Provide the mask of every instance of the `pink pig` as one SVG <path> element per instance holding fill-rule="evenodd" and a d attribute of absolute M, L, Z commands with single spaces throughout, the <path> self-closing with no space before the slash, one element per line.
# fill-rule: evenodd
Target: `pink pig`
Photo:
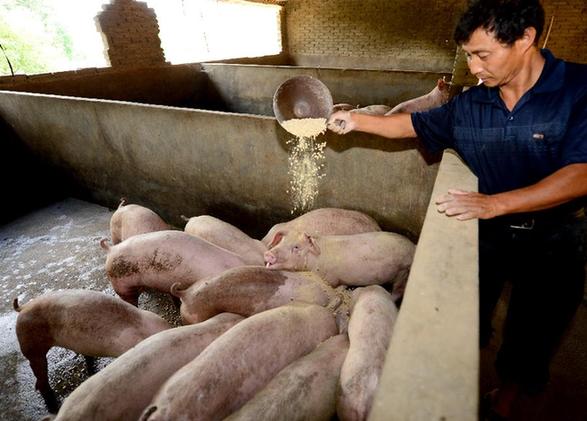
<path fill-rule="evenodd" d="M 371 217 L 359 211 L 336 208 L 320 208 L 305 213 L 290 221 L 274 225 L 262 240 L 263 244 L 267 245 L 272 244 L 270 248 L 275 246 L 280 241 L 275 241 L 277 231 L 285 232 L 290 230 L 295 231 L 306 232 L 312 235 L 347 235 L 368 232 L 381 231 L 381 229 L 375 220 Z"/>
<path fill-rule="evenodd" d="M 439 79 L 435 88 L 427 94 L 405 101 L 397 105 L 384 115 L 389 115 L 397 113 L 409 113 L 425 111 L 438 107 L 448 102 L 450 93 L 450 83 L 445 82 L 444 79 Z"/>
<path fill-rule="evenodd" d="M 297 271 L 301 270 L 312 271 L 318 274 L 332 286 L 336 287 L 340 284 L 356 286 L 363 286 L 405 280 L 409 271 L 416 246 L 407 238 L 399 234 L 381 231 L 349 235 L 312 236 L 306 233 L 294 231 L 284 232 L 280 231 L 275 234 L 273 242 L 269 245 L 269 249 L 264 255 L 267 268 L 273 269 Z"/>
<path fill-rule="evenodd" d="M 127 204 L 126 199 L 122 198 L 118 208 L 113 214 L 110 221 L 110 228 L 112 243 L 117 244 L 132 236 L 145 233 L 170 229 L 169 225 L 155 212 L 145 207 L 134 204 Z"/>
<path fill-rule="evenodd" d="M 244 260 L 239 256 L 205 240 L 180 231 L 169 230 L 148 233 L 134 236 L 114 246 L 109 246 L 104 239 L 100 243 L 107 253 L 105 268 L 113 288 L 120 297 L 133 305 L 137 305 L 139 295 L 144 288 L 151 288 L 168 293 L 172 284 L 176 282 L 180 282 L 185 285 L 190 285 L 204 278 L 217 275 L 228 269 L 246 264 Z"/>

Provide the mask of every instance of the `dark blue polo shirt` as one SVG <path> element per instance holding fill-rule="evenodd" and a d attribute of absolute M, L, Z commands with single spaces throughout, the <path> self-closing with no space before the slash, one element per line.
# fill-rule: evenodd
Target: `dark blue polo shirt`
<path fill-rule="evenodd" d="M 412 114 L 412 122 L 419 139 L 428 150 L 434 153 L 446 148 L 452 148 L 456 150 L 479 180 L 479 191 L 488 195 L 532 185 L 566 165 L 577 163 L 587 163 L 587 65 L 565 62 L 556 58 L 547 50 L 541 50 L 546 60 L 542 73 L 535 85 L 523 95 L 510 113 L 500 97 L 498 88 L 489 88 L 482 85 L 473 87 L 459 95 L 443 106 L 426 112 Z"/>

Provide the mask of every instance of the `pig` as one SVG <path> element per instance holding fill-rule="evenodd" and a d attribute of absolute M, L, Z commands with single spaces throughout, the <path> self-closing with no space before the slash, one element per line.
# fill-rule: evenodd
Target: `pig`
<path fill-rule="evenodd" d="M 158 333 L 148 338 L 123 354 L 105 368 L 84 382 L 65 399 L 55 421 L 92 420 L 97 421 L 136 420 L 151 401 L 162 384 L 178 370 L 196 357 L 215 339 L 244 318 L 224 312 L 200 324 L 175 328 Z"/>
<path fill-rule="evenodd" d="M 36 388 L 41 394 L 51 412 L 55 412 L 58 406 L 58 402 L 49 384 L 46 354 L 54 346 L 59 346 L 90 357 L 117 357 L 146 338 L 156 333 L 170 328 L 168 322 L 152 312 L 138 309 L 119 299 L 97 291 L 71 289 L 49 292 L 34 299 L 22 306 L 18 305 L 18 299 L 13 300 L 14 309 L 19 312 L 16 323 L 16 332 L 21 351 L 28 360 L 36 379 Z"/>
<path fill-rule="evenodd" d="M 201 279 L 218 274 L 230 268 L 245 265 L 245 261 L 239 256 L 198 237 L 192 236 L 184 232 L 169 230 L 136 235 L 114 246 L 109 246 L 105 239 L 100 242 L 101 246 L 107 251 L 106 272 L 116 293 L 124 300 L 136 306 L 138 302 L 140 291 L 146 287 L 169 293 L 170 287 L 175 282 L 190 285 Z"/>
<path fill-rule="evenodd" d="M 386 105 L 370 105 L 364 107 L 350 110 L 351 113 L 354 113 L 370 115 L 384 115 L 389 112 L 392 108 Z"/>
<path fill-rule="evenodd" d="M 363 107 L 356 106 L 356 107 L 346 103 L 342 103 L 336 104 L 333 107 L 332 113 L 339 111 L 350 111 L 351 113 L 355 113 L 373 115 L 383 115 L 390 111 L 391 107 L 384 105 L 371 105 Z"/>
<path fill-rule="evenodd" d="M 333 106 L 332 113 L 334 113 L 338 111 L 349 111 L 353 109 L 355 109 L 359 107 L 358 104 L 356 107 L 350 104 L 346 103 L 338 103 L 334 105 Z"/>
<path fill-rule="evenodd" d="M 122 198 L 118 208 L 113 214 L 110 220 L 110 230 L 112 243 L 117 244 L 135 235 L 151 232 L 166 230 L 170 229 L 169 225 L 158 215 L 154 211 L 142 206 L 134 204 L 127 204 L 125 198 Z"/>
<path fill-rule="evenodd" d="M 381 229 L 375 220 L 364 213 L 352 210 L 333 208 L 320 208 L 306 213 L 288 222 L 277 224 L 271 228 L 267 234 L 261 241 L 267 246 L 271 245 L 274 247 L 278 243 L 274 241 L 276 232 L 293 230 L 306 232 L 312 235 L 346 235 L 370 232 L 381 231 Z"/>
<path fill-rule="evenodd" d="M 341 366 L 347 353 L 349 345 L 347 335 L 337 335 L 327 340 L 318 346 L 316 350 L 292 363 L 279 372 L 267 386 L 259 392 L 239 410 L 228 417 L 225 421 L 254 421 L 261 420 L 268 421 L 297 420 L 330 421 L 336 412 L 336 396 Z"/>
<path fill-rule="evenodd" d="M 246 264 L 251 265 L 263 265 L 263 254 L 266 250 L 266 246 L 260 241 L 250 237 L 235 226 L 209 215 L 205 215 L 189 218 L 182 216 L 187 222 L 184 229 L 184 232 L 204 239 L 236 254 L 242 257 Z"/>
<path fill-rule="evenodd" d="M 444 79 L 439 79 L 434 89 L 425 95 L 405 101 L 397 105 L 384 115 L 389 115 L 397 113 L 409 113 L 426 111 L 440 106 L 448 102 L 450 95 L 450 83 L 445 82 Z"/>
<path fill-rule="evenodd" d="M 398 311 L 389 293 L 377 284 L 368 287 L 358 288 L 353 291 L 351 314 L 348 330 L 350 345 L 340 373 L 340 383 L 337 401 L 337 416 L 342 421 L 352 421 L 367 420 L 375 392 L 378 385 L 389 343 Z"/>
<path fill-rule="evenodd" d="M 315 349 L 317 345 L 337 333 L 336 323 L 330 311 L 318 305 L 296 303 L 265 311 L 247 318 L 223 334 L 211 344 L 196 358 L 178 371 L 163 385 L 150 405 L 145 409 L 140 420 L 144 421 L 190 419 L 202 421 L 223 419 L 239 408 L 259 391 L 284 367 Z"/>
<path fill-rule="evenodd" d="M 270 244 L 269 249 L 265 254 L 266 268 L 279 270 L 312 271 L 318 274 L 332 286 L 336 287 L 341 284 L 351 286 L 364 286 L 374 284 L 383 284 L 389 282 L 402 282 L 407 276 L 414 256 L 415 246 L 409 239 L 399 234 L 388 232 L 376 232 L 347 235 L 312 236 L 307 233 L 294 231 L 286 232 L 279 231 L 275 234 L 274 241 L 277 246 Z"/>
<path fill-rule="evenodd" d="M 250 266 L 234 268 L 214 277 L 202 281 L 186 289 L 181 290 L 179 284 L 172 285 L 171 294 L 181 299 L 181 318 L 185 324 L 198 323 L 222 312 L 234 313 L 247 317 L 260 312 L 296 301 L 311 303 L 326 306 L 338 298 L 336 291 L 311 272 L 291 272 L 272 270 L 261 267 Z"/>

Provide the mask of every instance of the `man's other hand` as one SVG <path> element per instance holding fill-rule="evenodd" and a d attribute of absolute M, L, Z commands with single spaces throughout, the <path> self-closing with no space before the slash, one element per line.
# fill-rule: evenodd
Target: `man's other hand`
<path fill-rule="evenodd" d="M 327 123 L 327 128 L 332 131 L 340 135 L 345 134 L 355 129 L 356 125 L 354 121 L 350 112 L 346 111 L 337 111 L 331 115 Z"/>
<path fill-rule="evenodd" d="M 497 204 L 495 198 L 490 195 L 486 195 L 474 192 L 469 192 L 456 189 L 449 189 L 447 194 L 438 197 L 435 201 L 438 211 L 450 217 L 455 216 L 457 220 L 484 219 L 489 219 L 498 216 Z"/>

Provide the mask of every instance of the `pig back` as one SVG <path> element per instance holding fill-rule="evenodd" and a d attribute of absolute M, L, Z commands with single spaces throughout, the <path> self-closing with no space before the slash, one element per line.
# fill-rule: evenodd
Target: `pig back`
<path fill-rule="evenodd" d="M 172 288 L 172 293 L 181 299 L 181 313 L 184 323 L 196 323 L 221 312 L 232 312 L 247 317 L 257 313 L 296 301 L 326 306 L 337 295 L 336 291 L 317 276 L 310 272 L 296 272 L 278 271 L 256 266 L 246 266 L 231 269 L 215 277 L 203 280 L 183 291 Z"/>
<path fill-rule="evenodd" d="M 263 254 L 266 249 L 264 245 L 259 241 L 250 237 L 238 228 L 217 218 L 207 215 L 202 215 L 189 219 L 184 229 L 185 232 L 191 235 L 197 236 L 234 253 L 242 257 L 247 264 L 256 265 L 263 265 Z"/>
<path fill-rule="evenodd" d="M 439 79 L 437 82 L 437 86 L 428 93 L 424 95 L 405 101 L 395 106 L 389 111 L 385 113 L 386 116 L 397 113 L 406 113 L 423 112 L 440 106 L 448 102 L 450 95 L 450 84 L 444 81 L 444 79 Z"/>
<path fill-rule="evenodd" d="M 56 421 L 90 420 L 99 421 L 112 421 L 126 419 L 138 419 L 144 409 L 149 403 L 159 388 L 173 373 L 192 360 L 221 334 L 242 320 L 242 317 L 231 314 L 221 314 L 203 323 L 175 328 L 154 335 L 122 355 L 102 370 L 84 382 L 66 398 L 57 416 Z"/>
<path fill-rule="evenodd" d="M 392 331 L 398 312 L 390 294 L 383 288 L 377 285 L 358 288 L 353 292 L 353 299 L 348 331 L 350 343 L 349 350 L 341 369 L 339 394 L 337 405 L 337 414 L 341 421 L 354 420 L 366 420 L 370 410 L 375 392 L 378 385 Z"/>
<path fill-rule="evenodd" d="M 349 110 L 352 113 L 371 115 L 384 115 L 391 110 L 391 107 L 390 107 L 386 105 L 370 105 L 361 108 Z"/>
<path fill-rule="evenodd" d="M 321 253 L 317 255 L 308 252 L 305 262 L 307 268 L 319 274 L 333 286 L 341 284 L 356 286 L 363 286 L 393 282 L 406 276 L 411 266 L 415 249 L 415 245 L 405 236 L 390 232 L 381 231 L 351 235 L 318 236 L 313 239 Z M 287 245 L 287 239 L 282 242 Z M 274 252 L 272 248 L 268 253 Z M 279 244 L 275 249 L 280 248 Z"/>
<path fill-rule="evenodd" d="M 142 340 L 153 334 L 171 327 L 166 321 L 154 313 L 139 309 L 117 298 L 104 293 L 88 290 L 61 290 L 47 293 L 32 300 L 24 306 L 17 320 L 17 335 L 22 343 L 40 341 L 39 335 L 51 335 L 47 340 L 54 346 L 60 346 L 88 356 L 116 357 L 132 347 Z M 40 332 L 30 332 L 31 328 L 26 321 L 34 321 L 34 326 L 41 322 L 48 330 Z"/>
<path fill-rule="evenodd" d="M 246 264 L 238 255 L 199 238 L 180 231 L 168 230 L 138 235 L 130 238 L 110 248 L 106 262 L 106 270 L 108 275 L 113 283 L 120 282 L 156 288 L 168 292 L 171 283 L 176 282 L 191 284 L 204 277 L 213 276 L 233 267 Z"/>
<path fill-rule="evenodd" d="M 169 225 L 156 213 L 150 209 L 139 205 L 133 204 L 126 205 L 121 202 L 121 205 L 113 214 L 110 220 L 110 225 L 111 239 L 113 244 L 117 244 L 135 235 L 158 231 L 166 230 L 170 229 Z"/>
<path fill-rule="evenodd" d="M 313 350 L 321 342 L 337 333 L 337 328 L 333 316 L 330 311 L 315 305 L 297 304 L 280 307 L 263 312 L 246 319 L 222 335 L 195 359 L 172 376 L 159 391 L 156 397 L 143 414 L 142 420 L 165 420 L 182 418 L 186 419 L 209 420 L 222 419 L 244 404 L 280 370 L 291 362 Z"/>
<path fill-rule="evenodd" d="M 336 393 L 341 366 L 347 353 L 349 344 L 347 336 L 343 334 L 332 337 L 318 346 L 316 350 L 292 363 L 279 372 L 271 382 L 259 392 L 239 410 L 228 417 L 225 421 L 253 421 L 262 420 L 266 421 L 297 420 L 327 421 L 332 419 L 336 411 Z"/>
<path fill-rule="evenodd" d="M 362 212 L 351 210 L 335 208 L 322 208 L 311 211 L 285 223 L 278 224 L 272 228 L 262 240 L 265 245 L 270 245 L 277 231 L 295 231 L 304 232 L 310 235 L 347 235 L 368 232 L 381 231 L 381 229 L 375 220 Z"/>

